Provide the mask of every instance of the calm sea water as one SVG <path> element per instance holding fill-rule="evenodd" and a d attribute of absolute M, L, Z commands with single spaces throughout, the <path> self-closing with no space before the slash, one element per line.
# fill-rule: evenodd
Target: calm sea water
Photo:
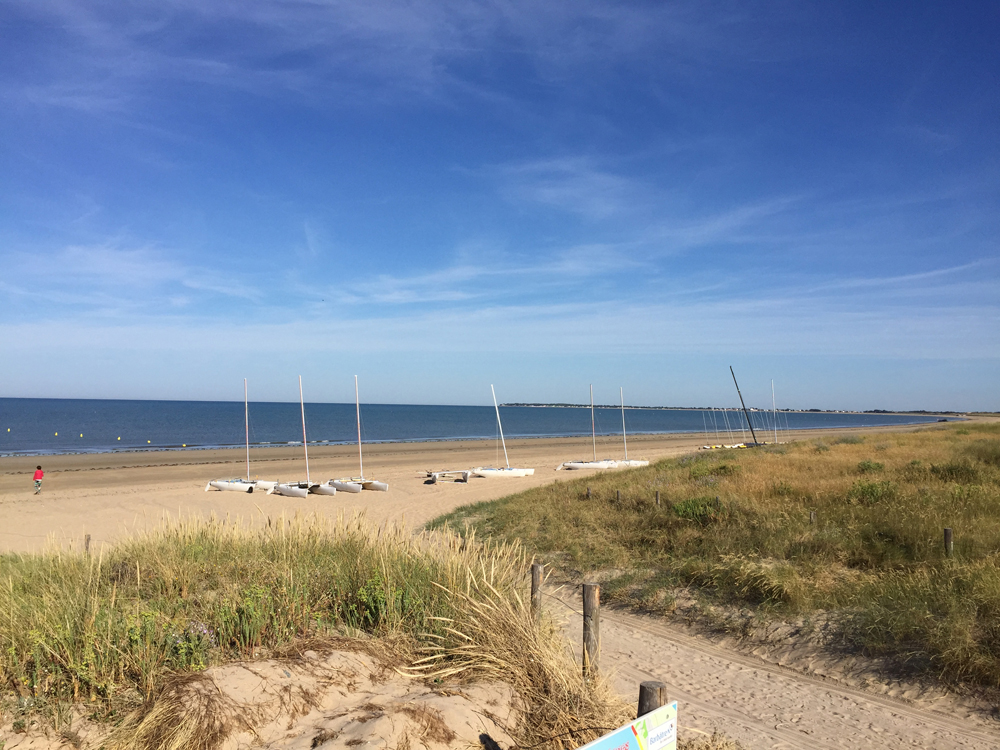
<path fill-rule="evenodd" d="M 0 454 L 47 454 L 238 446 L 244 444 L 244 404 L 236 402 L 208 402 L 0 398 Z M 364 404 L 361 408 L 363 441 L 367 442 L 447 440 L 496 437 L 496 415 L 491 407 Z M 625 409 L 628 433 L 701 433 L 708 429 L 708 440 L 743 441 L 743 415 L 737 411 Z M 540 437 L 586 435 L 590 433 L 590 413 L 588 408 L 500 407 L 506 437 Z M 302 429 L 298 403 L 251 403 L 249 408 L 251 444 L 301 444 Z M 779 431 L 824 427 L 851 427 L 906 424 L 937 421 L 935 417 L 860 414 L 777 412 Z M 357 440 L 355 404 L 316 404 L 306 404 L 308 442 L 349 443 Z M 596 409 L 597 434 L 612 435 L 621 433 L 621 411 L 614 409 Z M 773 432 L 772 414 L 765 412 L 750 412 L 756 430 Z"/>

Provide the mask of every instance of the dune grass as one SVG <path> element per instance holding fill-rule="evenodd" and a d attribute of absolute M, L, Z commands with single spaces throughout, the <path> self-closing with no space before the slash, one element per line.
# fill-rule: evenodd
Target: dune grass
<path fill-rule="evenodd" d="M 678 588 L 694 592 L 705 602 L 747 607 L 762 617 L 802 616 L 821 611 L 833 613 L 845 644 L 869 654 L 890 656 L 949 679 L 998 686 L 1000 676 L 1000 425 L 968 423 L 899 433 L 856 435 L 749 450 L 708 451 L 625 472 L 605 472 L 458 509 L 432 523 L 431 527 L 471 528 L 495 540 L 518 540 L 560 569 L 583 576 L 603 572 L 603 597 L 670 612 Z M 944 556 L 943 528 L 954 529 L 954 557 Z"/>
<path fill-rule="evenodd" d="M 331 524 L 315 519 L 281 519 L 256 528 L 218 521 L 182 523 L 126 540 L 97 556 L 55 550 L 43 555 L 0 555 L 0 686 L 6 695 L 5 710 L 18 717 L 45 716 L 57 729 L 72 715 L 68 707 L 84 705 L 94 718 L 120 725 L 110 746 L 173 747 L 180 736 L 184 747 L 211 748 L 223 740 L 229 728 L 203 725 L 213 712 L 183 711 L 184 702 L 167 705 L 163 689 L 214 664 L 269 656 L 300 640 L 347 633 L 391 640 L 400 647 L 401 662 L 432 679 L 460 676 L 504 679 L 518 690 L 522 703 L 510 731 L 522 745 L 562 747 L 545 739 L 584 727 L 617 726 L 630 710 L 600 681 L 585 683 L 572 657 L 551 626 L 537 626 L 523 595 L 529 561 L 519 543 L 481 543 L 444 534 L 414 536 L 402 529 L 376 529 L 358 520 Z M 581 732 L 579 743 L 601 734 Z"/>

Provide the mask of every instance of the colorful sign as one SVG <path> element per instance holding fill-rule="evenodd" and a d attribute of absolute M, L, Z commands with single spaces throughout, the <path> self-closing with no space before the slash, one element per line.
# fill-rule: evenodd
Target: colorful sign
<path fill-rule="evenodd" d="M 678 703 L 674 701 L 643 716 L 629 724 L 584 746 L 581 750 L 677 750 L 677 719 Z"/>

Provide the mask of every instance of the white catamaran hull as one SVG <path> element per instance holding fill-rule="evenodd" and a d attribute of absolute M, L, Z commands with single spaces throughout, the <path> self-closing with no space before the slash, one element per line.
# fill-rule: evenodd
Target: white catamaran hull
<path fill-rule="evenodd" d="M 638 460 L 630 459 L 628 460 L 622 460 L 617 462 L 618 468 L 639 467 L 649 466 L 649 460 Z"/>
<path fill-rule="evenodd" d="M 230 480 L 214 480 L 207 483 L 205 490 L 207 492 L 213 489 L 221 491 L 235 491 L 247 493 L 252 493 L 256 487 L 256 483 L 238 479 Z"/>
<path fill-rule="evenodd" d="M 329 480 L 327 484 L 335 488 L 340 492 L 357 493 L 361 493 L 363 489 L 362 484 L 346 480 Z"/>
<path fill-rule="evenodd" d="M 515 468 L 511 467 L 505 468 L 481 467 L 476 467 L 472 469 L 472 475 L 485 478 L 518 477 L 532 476 L 534 473 L 534 468 Z"/>
<path fill-rule="evenodd" d="M 573 470 L 592 469 L 608 469 L 617 468 L 620 462 L 613 460 L 600 460 L 596 461 L 575 461 L 565 462 L 556 467 L 556 470 L 569 469 Z"/>
<path fill-rule="evenodd" d="M 310 493 L 314 494 L 329 495 L 335 495 L 338 489 L 328 484 L 311 484 L 308 489 Z"/>
<path fill-rule="evenodd" d="M 297 483 L 278 483 L 275 487 L 268 491 L 268 494 L 277 494 L 283 496 L 304 498 L 308 496 L 309 492 L 309 484 L 304 482 Z"/>

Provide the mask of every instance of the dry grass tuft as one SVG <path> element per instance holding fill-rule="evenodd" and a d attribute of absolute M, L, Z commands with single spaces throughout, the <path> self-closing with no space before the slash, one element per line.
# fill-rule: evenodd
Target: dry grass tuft
<path fill-rule="evenodd" d="M 151 748 L 158 750 L 214 750 L 234 731 L 249 729 L 253 726 L 253 718 L 245 708 L 230 701 L 221 694 L 212 679 L 198 674 L 190 674 L 171 678 L 156 698 L 126 718 L 110 735 L 105 746 L 109 750 L 131 750 Z"/>
<path fill-rule="evenodd" d="M 560 633 L 547 619 L 539 626 L 525 600 L 516 590 L 507 596 L 500 590 L 494 571 L 482 567 L 467 577 L 468 586 L 463 590 L 446 589 L 455 613 L 451 618 L 441 618 L 442 633 L 428 635 L 432 642 L 420 650 L 425 654 L 406 671 L 433 679 L 444 679 L 460 677 L 502 681 L 513 686 L 521 700 L 519 721 L 505 729 L 522 747 L 562 749 L 576 747 L 592 740 L 634 718 L 633 709 L 618 698 L 604 679 L 596 677 L 586 682 L 581 678 L 581 670 Z"/>

